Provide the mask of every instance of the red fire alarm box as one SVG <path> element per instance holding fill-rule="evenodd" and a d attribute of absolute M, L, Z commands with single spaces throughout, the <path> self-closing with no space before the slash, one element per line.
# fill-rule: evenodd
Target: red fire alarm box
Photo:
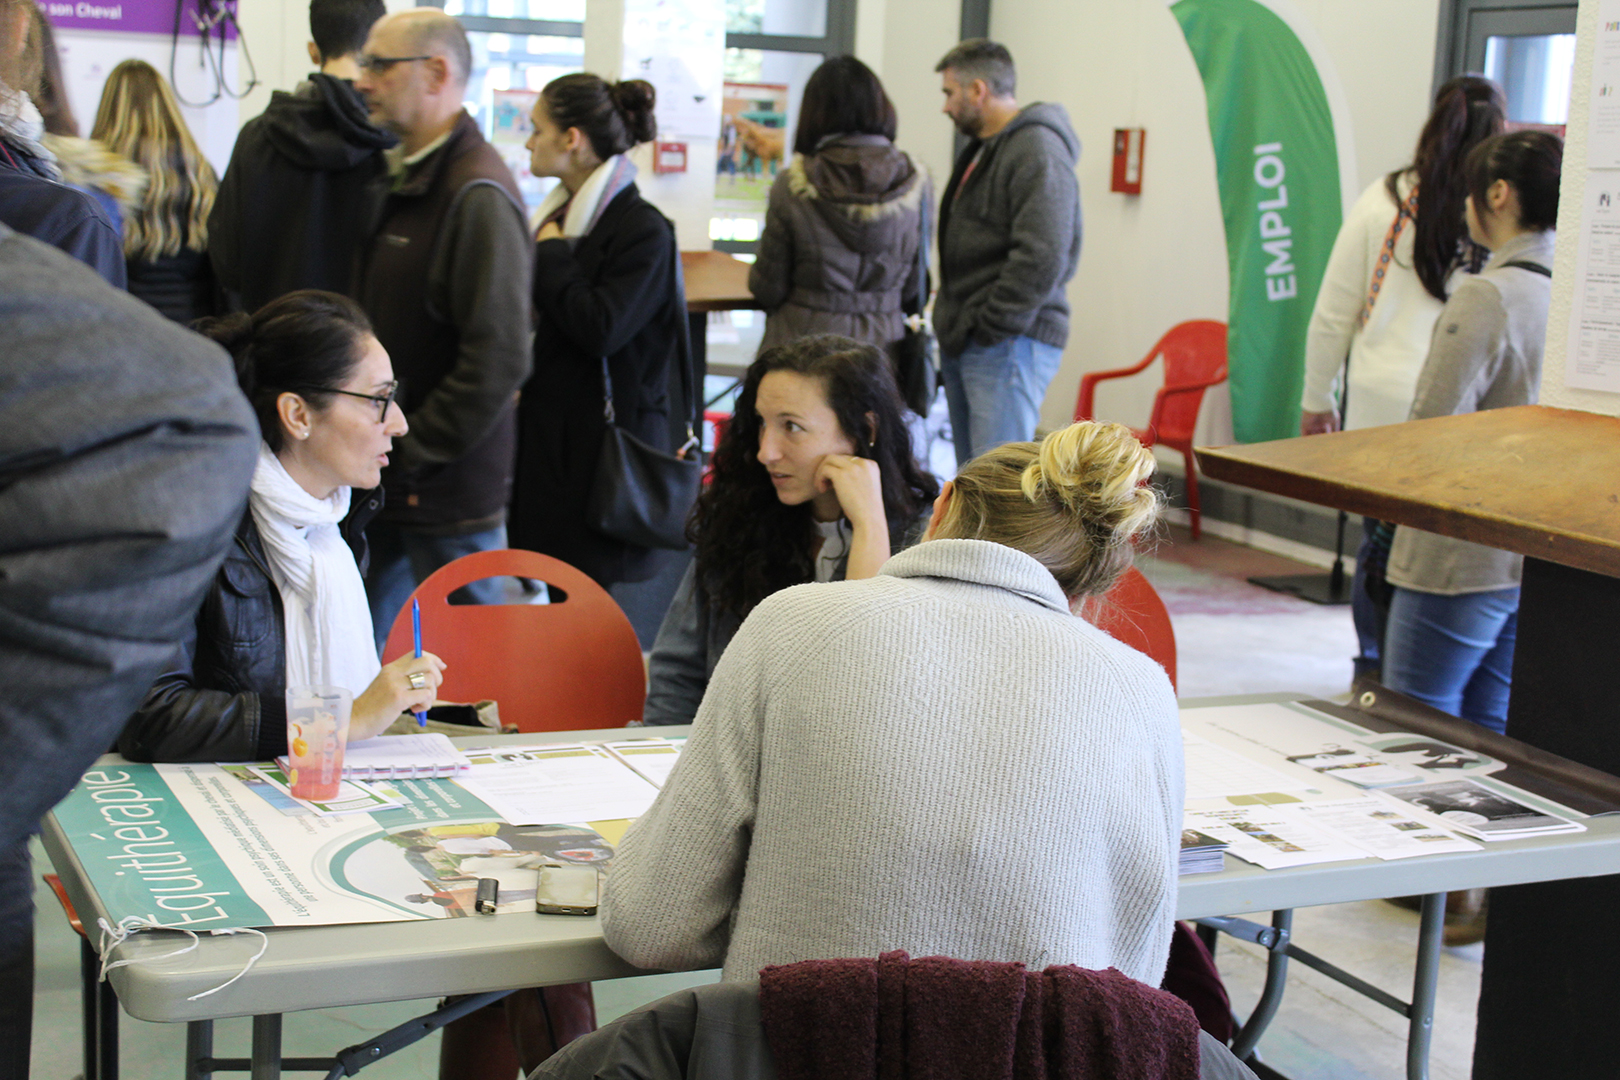
<path fill-rule="evenodd" d="M 654 145 L 654 172 L 658 174 L 685 173 L 687 169 L 688 146 L 683 142 L 659 142 Z"/>
<path fill-rule="evenodd" d="M 1143 151 L 1145 140 L 1145 128 L 1115 129 L 1114 134 L 1111 191 L 1135 195 L 1141 193 Z"/>

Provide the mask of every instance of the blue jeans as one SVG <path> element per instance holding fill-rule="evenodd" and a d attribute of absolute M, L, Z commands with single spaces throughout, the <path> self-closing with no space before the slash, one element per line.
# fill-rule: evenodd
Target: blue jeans
<path fill-rule="evenodd" d="M 1382 645 L 1385 634 L 1385 614 L 1367 591 L 1366 576 L 1373 547 L 1372 538 L 1378 522 L 1371 518 L 1363 518 L 1363 536 L 1356 554 L 1356 562 L 1352 582 L 1351 606 L 1353 623 L 1358 640 L 1359 652 L 1353 659 L 1353 676 L 1370 675 L 1381 680 Z"/>
<path fill-rule="evenodd" d="M 1058 369 L 1063 349 L 1022 335 L 985 346 L 970 343 L 959 355 L 941 355 L 941 376 L 947 399 L 959 466 L 999 444 L 1032 440 L 1046 391 Z"/>
<path fill-rule="evenodd" d="M 370 559 L 365 585 L 370 605 L 376 644 L 380 655 L 396 617 L 405 606 L 414 588 L 435 571 L 458 558 L 475 552 L 505 548 L 507 544 L 505 525 L 478 532 L 449 536 L 428 535 L 385 522 L 374 522 L 366 528 Z M 500 579 L 491 578 L 469 584 L 457 593 L 472 603 L 497 604 L 503 602 L 503 584 Z"/>
<path fill-rule="evenodd" d="M 1397 587 L 1391 603 L 1384 645 L 1383 682 L 1392 689 L 1502 734 L 1505 729 L 1515 642 L 1519 587 L 1445 597 Z"/>

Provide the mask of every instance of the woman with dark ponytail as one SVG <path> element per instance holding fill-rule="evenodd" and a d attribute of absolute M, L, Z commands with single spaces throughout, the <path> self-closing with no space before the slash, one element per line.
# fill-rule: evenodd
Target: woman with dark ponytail
<path fill-rule="evenodd" d="M 1417 385 L 1412 420 L 1530 404 L 1537 400 L 1549 308 L 1562 153 L 1562 141 L 1543 131 L 1522 131 L 1485 140 L 1468 155 L 1465 166 L 1467 223 L 1472 239 L 1491 254 L 1482 272 L 1458 285 L 1443 310 Z M 1384 684 L 1445 711 L 1500 732 L 1505 729 L 1523 556 L 1402 526 L 1395 533 L 1386 576 L 1393 587 L 1384 666 Z"/>
<path fill-rule="evenodd" d="M 1301 433 L 1306 436 L 1340 429 L 1339 403 L 1343 403 L 1343 427 L 1353 429 L 1405 421 L 1437 317 L 1462 275 L 1479 271 L 1486 253 L 1471 242 L 1462 219 L 1466 187 L 1461 166 L 1472 147 L 1504 130 L 1505 102 L 1495 82 L 1475 76 L 1461 76 L 1442 86 L 1420 135 L 1412 163 L 1377 180 L 1365 190 L 1345 217 L 1326 267 L 1307 335 Z M 1387 536 L 1375 541 L 1378 523 L 1368 519 L 1358 556 L 1351 604 L 1361 651 L 1355 659 L 1356 674 L 1378 674 L 1383 617 L 1365 588 L 1367 570 L 1381 571 Z M 1348 356 L 1348 386 L 1340 385 Z"/>
<path fill-rule="evenodd" d="M 363 526 L 381 507 L 380 471 L 394 439 L 406 433 L 389 356 L 378 342 L 362 309 L 344 296 L 311 290 L 287 294 L 253 313 L 199 320 L 194 327 L 231 353 L 242 390 L 256 411 L 262 436 L 259 460 L 236 537 L 172 669 L 157 681 L 119 739 L 119 751 L 135 761 L 262 761 L 287 752 L 284 692 L 288 685 L 336 685 L 352 691 L 351 741 L 378 735 L 405 711 L 431 706 L 444 664 L 437 657 L 405 655 L 380 667 L 361 577 L 364 554 Z"/>
<path fill-rule="evenodd" d="M 637 190 L 628 150 L 655 137 L 655 88 L 640 79 L 610 83 L 592 74 L 573 74 L 549 82 L 534 107 L 530 148 L 532 174 L 561 180 L 540 208 L 533 292 L 538 321 L 532 375 L 521 394 L 515 482 L 508 523 L 510 544 L 562 558 L 604 585 L 648 579 L 657 571 L 656 552 L 600 534 L 587 522 L 586 507 L 604 433 L 604 357 L 611 382 L 615 422 L 646 443 L 675 452 L 690 416 L 672 416 L 676 409 L 694 413 L 693 402 L 672 403 L 687 322 L 673 225 Z"/>

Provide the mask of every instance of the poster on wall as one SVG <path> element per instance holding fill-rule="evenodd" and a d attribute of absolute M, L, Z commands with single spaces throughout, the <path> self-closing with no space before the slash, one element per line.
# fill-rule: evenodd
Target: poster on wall
<path fill-rule="evenodd" d="M 1171 6 L 1203 78 L 1229 261 L 1228 355 L 1234 435 L 1243 443 L 1298 436 L 1306 332 L 1322 276 L 1343 215 L 1344 176 L 1351 176 L 1348 124 L 1338 123 L 1326 87 L 1332 70 L 1289 21 L 1277 0 L 1179 0 Z"/>
<path fill-rule="evenodd" d="M 1598 169 L 1620 168 L 1620 0 L 1603 0 L 1592 61 L 1589 103 L 1587 159 L 1588 167 Z"/>
<path fill-rule="evenodd" d="M 204 35 L 236 40 L 235 0 L 173 0 L 41 0 L 39 6 L 57 30 L 83 30 L 172 35 L 195 38 Z"/>
<path fill-rule="evenodd" d="M 708 138 L 717 126 L 724 55 L 725 15 L 719 0 L 626 0 L 623 42 L 624 77 L 645 79 L 656 88 L 656 117 L 660 139 Z"/>
<path fill-rule="evenodd" d="M 80 122 L 81 134 L 89 134 L 108 74 L 123 60 L 138 59 L 147 62 L 171 83 L 189 129 L 217 173 L 225 170 L 240 122 L 239 100 L 251 87 L 254 70 L 239 71 L 238 31 L 234 17 L 235 0 L 160 0 L 44 0 L 39 5 L 53 25 L 68 100 Z"/>
<path fill-rule="evenodd" d="M 715 216 L 754 221 L 763 224 L 770 188 L 785 162 L 789 92 L 788 84 L 725 82 L 721 105 L 717 150 Z"/>
<path fill-rule="evenodd" d="M 1620 393 L 1620 0 L 1602 0 L 1590 78 L 1588 132 L 1588 165 L 1577 242 L 1575 281 L 1570 311 L 1564 376 L 1567 387 Z"/>
<path fill-rule="evenodd" d="M 539 91 L 524 89 L 496 90 L 491 91 L 490 127 L 489 139 L 514 176 L 528 211 L 533 212 L 556 183 L 555 178 L 536 178 L 530 170 L 531 156 L 526 144 L 533 129 L 531 119 L 535 104 L 539 97 Z"/>

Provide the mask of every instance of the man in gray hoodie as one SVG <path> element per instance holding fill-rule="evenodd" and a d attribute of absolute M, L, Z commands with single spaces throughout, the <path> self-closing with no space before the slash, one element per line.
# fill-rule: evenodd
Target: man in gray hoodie
<path fill-rule="evenodd" d="M 1068 333 L 1069 307 L 1064 289 L 1076 270 L 1081 244 L 1081 223 L 1076 166 L 1080 147 L 1063 106 L 1048 103 L 1016 104 L 1016 70 L 1007 48 L 983 38 L 958 43 L 938 64 L 945 100 L 943 110 L 970 140 L 956 161 L 939 213 L 940 285 L 933 318 L 942 353 L 942 373 L 959 465 L 1001 443 L 1032 439 L 1046 389 L 1056 373 Z"/>

